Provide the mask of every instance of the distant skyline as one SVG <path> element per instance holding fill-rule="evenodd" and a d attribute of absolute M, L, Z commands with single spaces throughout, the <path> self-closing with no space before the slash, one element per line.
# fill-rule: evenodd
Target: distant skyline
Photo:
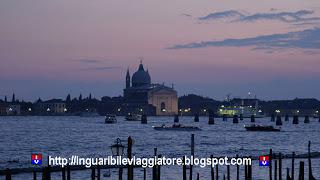
<path fill-rule="evenodd" d="M 128 67 L 131 74 L 137 70 L 139 63 L 139 58 L 143 56 L 143 63 L 149 70 L 153 83 L 166 83 L 169 87 L 173 83 L 179 96 L 192 93 L 221 100 L 228 94 L 238 97 L 246 97 L 248 92 L 255 93 L 259 99 L 267 99 L 320 98 L 320 0 L 272 0 L 261 2 L 250 0 L 239 1 L 235 0 L 222 1 L 214 0 L 193 1 L 189 0 L 170 0 L 158 1 L 140 0 L 136 1 L 98 0 L 91 1 L 83 0 L 57 0 L 53 1 L 31 0 L 1 0 L 0 5 L 0 100 L 7 96 L 10 101 L 13 91 L 18 99 L 35 100 L 39 97 L 44 99 L 57 98 L 65 98 L 69 93 L 74 97 L 78 97 L 81 92 L 84 97 L 91 93 L 96 97 L 121 95 L 125 86 L 125 75 Z"/>

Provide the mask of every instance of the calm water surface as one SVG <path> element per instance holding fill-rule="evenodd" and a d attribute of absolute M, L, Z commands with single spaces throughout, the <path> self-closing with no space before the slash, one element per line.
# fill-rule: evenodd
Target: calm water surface
<path fill-rule="evenodd" d="M 124 117 L 118 117 L 118 124 L 104 124 L 103 117 L 88 118 L 80 117 L 0 117 L 0 169 L 8 168 L 27 167 L 31 167 L 30 160 L 31 153 L 42 153 L 45 159 L 48 155 L 69 157 L 75 155 L 86 157 L 104 157 L 111 154 L 110 147 L 119 136 L 125 145 L 127 137 L 130 136 L 134 139 L 133 152 L 134 156 L 143 157 L 152 156 L 154 147 L 158 147 L 158 153 L 168 157 L 181 157 L 184 155 L 190 155 L 190 141 L 191 133 L 195 133 L 195 155 L 199 157 L 207 157 L 212 154 L 215 156 L 234 156 L 237 154 L 245 156 L 257 156 L 268 153 L 270 148 L 277 152 L 281 152 L 284 154 L 291 154 L 293 150 L 297 154 L 306 153 L 309 139 L 312 143 L 312 151 L 320 151 L 320 123 L 315 119 L 311 119 L 311 124 L 304 124 L 301 117 L 299 125 L 292 125 L 292 119 L 288 122 L 283 121 L 282 132 L 247 132 L 243 127 L 244 124 L 250 124 L 250 120 L 246 119 L 237 124 L 233 124 L 230 118 L 226 123 L 217 118 L 214 125 L 207 125 L 207 117 L 200 117 L 200 123 L 194 123 L 192 117 L 184 117 L 180 118 L 181 123 L 199 126 L 203 131 L 191 132 L 163 131 L 156 131 L 151 127 L 154 125 L 169 124 L 173 122 L 173 117 L 148 117 L 148 125 L 143 125 L 138 122 L 132 122 L 124 121 Z M 173 180 L 182 178 L 182 167 L 175 166 L 171 167 L 162 167 L 162 174 L 163 179 Z M 258 166 L 258 161 L 253 161 L 253 173 L 254 179 L 267 179 L 268 168 Z M 72 172 L 72 179 L 90 179 L 90 170 L 87 171 L 78 171 Z M 210 171 L 209 167 L 204 168 L 194 167 L 194 173 L 200 172 L 200 179 L 209 179 Z M 313 170 L 315 178 L 320 179 L 320 159 L 313 159 Z M 15 179 L 32 179 L 32 174 L 21 174 L 12 176 Z M 284 160 L 283 165 L 283 177 L 285 177 L 286 167 L 291 167 L 291 160 Z M 256 119 L 256 123 L 263 124 L 271 124 L 269 117 L 262 119 Z M 111 170 L 111 177 L 102 177 L 102 179 L 117 179 L 117 170 Z M 135 169 L 135 175 L 136 179 L 142 179 L 143 174 L 141 169 Z M 235 179 L 235 167 L 231 167 L 231 179 Z M 226 172 L 226 167 L 220 167 L 219 172 L 222 179 L 222 174 Z M 52 179 L 61 179 L 60 173 L 54 173 Z M 148 168 L 147 172 L 150 180 L 152 171 Z M 296 160 L 296 169 L 300 160 Z M 101 170 L 103 175 L 105 170 Z"/>

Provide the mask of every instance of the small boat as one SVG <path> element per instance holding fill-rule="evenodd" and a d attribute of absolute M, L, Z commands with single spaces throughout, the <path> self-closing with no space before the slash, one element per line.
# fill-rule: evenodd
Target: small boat
<path fill-rule="evenodd" d="M 272 126 L 267 126 L 257 125 L 254 125 L 250 126 L 244 126 L 247 131 L 258 131 L 273 132 L 277 132 L 281 130 L 276 128 L 275 128 Z"/>
<path fill-rule="evenodd" d="M 129 114 L 124 118 L 128 121 L 141 121 L 142 116 L 138 114 Z"/>
<path fill-rule="evenodd" d="M 111 114 L 107 114 L 105 117 L 105 123 L 108 124 L 112 124 L 117 123 L 117 120 L 115 115 Z"/>
<path fill-rule="evenodd" d="M 179 123 L 175 123 L 171 126 L 168 126 L 164 124 L 161 126 L 154 126 L 152 127 L 156 130 L 168 130 L 183 131 L 197 131 L 202 130 L 198 127 L 194 126 L 186 126 Z"/>

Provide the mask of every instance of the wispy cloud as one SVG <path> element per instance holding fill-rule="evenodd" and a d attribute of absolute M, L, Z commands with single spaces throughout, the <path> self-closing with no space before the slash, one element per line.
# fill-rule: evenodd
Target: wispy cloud
<path fill-rule="evenodd" d="M 183 13 L 180 15 L 188 17 L 192 17 L 192 15 L 191 14 Z"/>
<path fill-rule="evenodd" d="M 309 16 L 314 14 L 314 11 L 306 10 L 301 10 L 293 12 L 289 12 L 285 11 L 281 12 L 276 12 L 278 11 L 274 9 L 270 12 L 262 13 L 256 13 L 252 14 L 244 13 L 234 10 L 223 11 L 219 12 L 211 13 L 203 17 L 199 17 L 198 19 L 202 21 L 215 20 L 224 19 L 228 19 L 230 23 L 231 22 L 253 22 L 263 20 L 272 20 L 279 21 L 287 23 L 298 23 L 319 21 L 320 17 L 311 17 Z"/>
<path fill-rule="evenodd" d="M 238 11 L 234 10 L 230 10 L 226 11 L 223 11 L 219 12 L 211 13 L 203 17 L 200 17 L 197 19 L 202 20 L 215 20 L 229 18 L 234 18 L 238 19 L 245 16 L 245 15 Z"/>
<path fill-rule="evenodd" d="M 82 69 L 82 70 L 97 71 L 103 71 L 116 69 L 120 69 L 122 67 L 118 66 L 103 66 L 99 67 L 90 67 Z"/>
<path fill-rule="evenodd" d="M 251 46 L 254 48 L 251 50 L 260 50 L 262 49 L 267 50 L 278 49 L 280 48 L 285 49 L 298 48 L 308 50 L 320 50 L 320 28 L 313 28 L 311 29 L 307 29 L 302 31 L 290 32 L 282 34 L 277 34 L 258 36 L 250 38 L 234 39 L 227 39 L 219 41 L 208 41 L 196 42 L 185 44 L 179 44 L 167 49 L 187 49 L 195 48 L 218 47 L 242 47 Z"/>

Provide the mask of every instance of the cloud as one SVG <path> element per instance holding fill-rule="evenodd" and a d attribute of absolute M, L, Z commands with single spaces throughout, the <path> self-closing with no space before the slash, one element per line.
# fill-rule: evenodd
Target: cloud
<path fill-rule="evenodd" d="M 197 18 L 200 20 L 215 20 L 227 18 L 237 18 L 244 17 L 245 15 L 235 10 L 227 10 L 229 11 L 224 11 L 212 13 L 207 15 L 207 16 Z"/>
<path fill-rule="evenodd" d="M 180 15 L 188 17 L 192 17 L 192 15 L 191 14 L 183 13 Z"/>
<path fill-rule="evenodd" d="M 317 17 L 305 18 L 306 15 L 310 15 L 314 13 L 313 11 L 303 10 L 299 10 L 301 11 L 291 12 L 284 12 L 266 13 L 257 13 L 255 14 L 242 17 L 235 21 L 250 22 L 261 20 L 275 20 L 288 23 L 297 22 L 303 22 L 308 21 L 319 20 L 319 18 Z"/>
<path fill-rule="evenodd" d="M 190 49 L 195 48 L 218 47 L 247 47 L 251 46 L 255 47 L 251 50 L 267 50 L 269 51 L 273 49 L 287 49 L 296 48 L 308 50 L 320 50 L 320 28 L 313 28 L 311 29 L 307 29 L 302 31 L 290 32 L 282 34 L 277 34 L 258 36 L 250 38 L 234 39 L 227 39 L 219 41 L 208 41 L 196 42 L 185 44 L 181 44 L 175 45 L 167 49 Z"/>
<path fill-rule="evenodd" d="M 120 69 L 122 67 L 118 66 L 102 66 L 100 67 L 91 67 L 83 69 L 81 70 L 86 70 L 99 71 L 103 71 L 116 69 Z"/>
<path fill-rule="evenodd" d="M 319 21 L 320 17 L 306 17 L 314 14 L 314 11 L 306 10 L 301 10 L 293 12 L 285 12 L 287 11 L 279 12 L 274 12 L 277 11 L 273 8 L 271 12 L 263 13 L 246 14 L 235 10 L 231 10 L 212 13 L 207 15 L 207 16 L 197 18 L 202 21 L 224 19 L 229 18 L 227 19 L 231 19 L 230 22 L 253 22 L 261 20 L 272 20 L 279 21 L 287 23 L 297 23 L 310 22 Z"/>

